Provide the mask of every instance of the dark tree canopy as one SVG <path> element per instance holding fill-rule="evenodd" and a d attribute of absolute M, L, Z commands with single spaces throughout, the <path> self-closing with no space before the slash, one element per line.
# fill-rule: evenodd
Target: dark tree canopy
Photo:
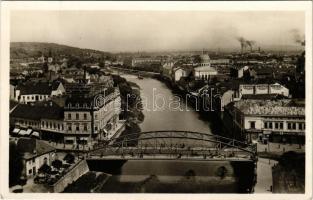
<path fill-rule="evenodd" d="M 63 164 L 61 160 L 55 159 L 57 160 L 55 160 L 51 163 L 54 168 L 60 169 L 61 168 Z"/>

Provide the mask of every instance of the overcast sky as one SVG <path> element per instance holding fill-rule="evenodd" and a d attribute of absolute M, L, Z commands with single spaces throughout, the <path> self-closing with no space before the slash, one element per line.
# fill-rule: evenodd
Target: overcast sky
<path fill-rule="evenodd" d="M 88 48 L 100 50 L 116 52 L 121 51 L 144 51 L 175 50 L 231 48 L 240 48 L 240 45 L 236 38 L 243 37 L 247 39 L 256 41 L 257 46 L 280 45 L 296 45 L 293 34 L 298 31 L 299 35 L 303 37 L 304 31 L 304 13 L 300 12 L 266 12 L 262 11 L 256 12 L 228 12 L 194 11 L 122 11 L 15 11 L 11 13 L 11 42 L 50 42 L 84 48 Z"/>

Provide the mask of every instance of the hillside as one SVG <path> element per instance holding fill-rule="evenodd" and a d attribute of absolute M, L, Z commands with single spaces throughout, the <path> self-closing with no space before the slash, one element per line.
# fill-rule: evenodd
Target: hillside
<path fill-rule="evenodd" d="M 89 56 L 91 55 L 95 57 L 108 56 L 112 55 L 109 53 L 95 50 L 87 49 L 82 49 L 80 48 L 63 45 L 52 43 L 27 42 L 11 42 L 10 51 L 11 59 L 17 59 L 33 57 L 38 57 L 42 55 L 48 56 L 51 51 L 52 56 L 59 56 L 63 55 L 68 56 Z"/>

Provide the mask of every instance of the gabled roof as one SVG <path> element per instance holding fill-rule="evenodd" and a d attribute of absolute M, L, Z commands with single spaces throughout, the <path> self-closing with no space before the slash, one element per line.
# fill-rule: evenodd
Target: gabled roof
<path fill-rule="evenodd" d="M 20 153 L 24 153 L 24 159 L 28 160 L 29 159 L 43 155 L 47 153 L 49 153 L 55 150 L 55 148 L 40 140 L 35 139 L 31 138 L 19 138 L 17 142 L 17 148 Z"/>
<path fill-rule="evenodd" d="M 20 84 L 17 86 L 17 90 L 18 90 L 22 91 L 20 93 L 21 95 L 36 94 L 46 95 L 50 95 L 53 90 L 57 89 L 57 88 L 60 83 L 56 83 L 40 82 L 26 82 L 28 83 Z"/>

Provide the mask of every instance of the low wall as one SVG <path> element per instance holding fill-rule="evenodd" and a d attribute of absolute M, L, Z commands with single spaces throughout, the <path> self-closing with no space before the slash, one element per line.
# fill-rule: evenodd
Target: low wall
<path fill-rule="evenodd" d="M 89 171 L 89 168 L 87 164 L 86 160 L 81 160 L 68 172 L 59 180 L 53 185 L 51 186 L 50 191 L 51 192 L 58 193 L 63 192 L 66 187 L 70 184 L 74 182 L 80 177 Z"/>

